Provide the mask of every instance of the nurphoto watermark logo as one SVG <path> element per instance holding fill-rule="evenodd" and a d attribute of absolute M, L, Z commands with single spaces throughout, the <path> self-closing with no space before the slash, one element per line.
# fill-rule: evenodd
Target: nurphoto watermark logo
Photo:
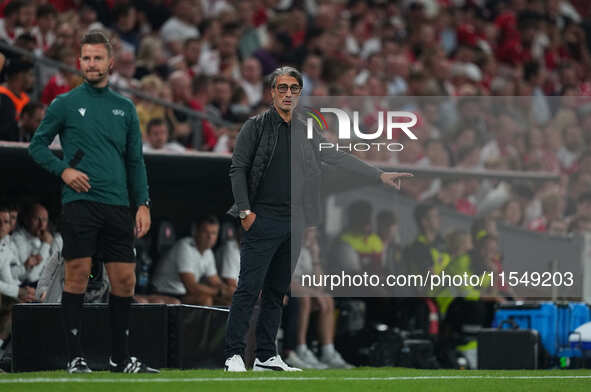
<path fill-rule="evenodd" d="M 330 113 L 336 116 L 338 124 L 337 138 L 339 142 L 323 142 L 319 143 L 319 150 L 330 149 L 342 150 L 351 152 L 356 151 L 360 152 L 367 151 L 373 148 L 379 151 L 383 149 L 393 152 L 402 151 L 404 147 L 401 143 L 396 142 L 392 142 L 394 135 L 394 130 L 401 130 L 410 140 L 416 140 L 419 138 L 412 132 L 411 128 L 417 124 L 418 120 L 416 113 L 405 111 L 377 111 L 378 126 L 377 130 L 366 130 L 362 131 L 360 128 L 359 111 L 352 111 L 352 122 L 351 117 L 347 111 L 337 108 L 324 107 L 317 110 L 310 107 L 305 107 L 308 116 L 306 125 L 307 127 L 307 139 L 313 139 L 314 129 L 314 122 L 322 132 L 328 129 L 327 121 L 323 113 Z M 356 140 L 360 139 L 364 142 L 352 142 L 351 139 Z M 376 140 L 383 140 L 384 132 L 387 142 Z"/>

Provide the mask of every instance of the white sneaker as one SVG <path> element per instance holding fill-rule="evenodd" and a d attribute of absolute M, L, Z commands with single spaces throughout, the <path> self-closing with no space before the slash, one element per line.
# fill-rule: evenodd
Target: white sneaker
<path fill-rule="evenodd" d="M 304 369 L 314 369 L 315 367 L 301 359 L 297 354 L 295 351 L 290 351 L 284 361 L 287 364 L 291 367 L 299 368 Z"/>
<path fill-rule="evenodd" d="M 309 368 L 318 369 L 327 369 L 328 367 L 327 365 L 319 361 L 317 357 L 312 353 L 313 352 L 306 347 L 302 349 L 297 349 L 295 353 L 303 362 L 309 365 L 308 369 Z"/>
<path fill-rule="evenodd" d="M 279 355 L 276 355 L 263 362 L 256 358 L 253 367 L 253 371 L 286 371 L 290 372 L 295 371 L 302 371 L 300 368 L 290 367 L 283 361 Z"/>
<path fill-rule="evenodd" d="M 225 362 L 224 371 L 231 372 L 246 372 L 247 370 L 245 366 L 244 362 L 241 356 L 236 354 L 226 360 Z"/>
<path fill-rule="evenodd" d="M 320 361 L 326 365 L 330 368 L 340 368 L 349 369 L 355 367 L 352 365 L 347 363 L 335 349 L 331 354 L 327 355 L 321 355 Z"/>

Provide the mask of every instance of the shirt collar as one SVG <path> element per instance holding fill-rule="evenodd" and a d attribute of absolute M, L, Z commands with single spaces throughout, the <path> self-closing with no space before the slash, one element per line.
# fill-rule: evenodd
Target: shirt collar
<path fill-rule="evenodd" d="M 289 123 L 284 120 L 279 114 L 276 109 L 272 104 L 270 110 L 273 123 L 274 126 L 278 126 L 282 124 L 290 125 L 289 124 Z"/>

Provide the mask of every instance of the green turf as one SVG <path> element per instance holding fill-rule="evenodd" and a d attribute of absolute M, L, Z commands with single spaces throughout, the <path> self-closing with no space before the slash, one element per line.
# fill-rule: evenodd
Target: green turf
<path fill-rule="evenodd" d="M 194 392 L 271 391 L 275 392 L 306 391 L 338 392 L 359 391 L 472 391 L 476 392 L 495 391 L 511 392 L 518 391 L 591 391 L 591 370 L 508 371 L 476 371 L 424 370 L 393 368 L 359 368 L 350 370 L 306 371 L 300 373 L 252 372 L 237 374 L 230 374 L 217 370 L 164 371 L 158 375 L 123 375 L 104 372 L 96 372 L 90 375 L 69 375 L 64 371 L 9 374 L 0 374 L 0 391 L 21 392 L 39 391 L 50 392 L 104 392 L 148 392 L 157 391 L 174 392 L 181 391 Z M 549 377 L 532 379 L 514 379 L 501 377 Z M 400 377 L 408 379 L 387 380 L 388 377 Z M 441 379 L 427 378 L 444 376 L 455 378 Z M 268 380 L 251 380 L 263 377 Z M 412 377 L 426 377 L 423 379 L 412 379 Z M 69 380 L 77 382 L 65 382 L 61 379 Z M 6 383 L 9 379 L 16 382 Z M 283 380 L 272 379 L 279 377 Z"/>

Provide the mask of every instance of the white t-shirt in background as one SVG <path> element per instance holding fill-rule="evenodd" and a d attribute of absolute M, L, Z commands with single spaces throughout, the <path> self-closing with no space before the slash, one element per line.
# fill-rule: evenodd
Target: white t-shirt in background
<path fill-rule="evenodd" d="M 221 269 L 221 278 L 232 279 L 238 281 L 240 270 L 240 251 L 239 246 L 237 241 L 231 240 L 226 243 L 222 249 L 221 256 L 222 254 Z"/>
<path fill-rule="evenodd" d="M 193 237 L 187 237 L 178 241 L 159 263 L 153 281 L 153 285 L 157 292 L 166 294 L 183 295 L 187 293 L 186 289 L 180 278 L 180 273 L 192 273 L 198 283 L 204 277 L 209 277 L 217 274 L 213 252 L 209 249 L 205 250 L 203 254 L 198 251 Z"/>

